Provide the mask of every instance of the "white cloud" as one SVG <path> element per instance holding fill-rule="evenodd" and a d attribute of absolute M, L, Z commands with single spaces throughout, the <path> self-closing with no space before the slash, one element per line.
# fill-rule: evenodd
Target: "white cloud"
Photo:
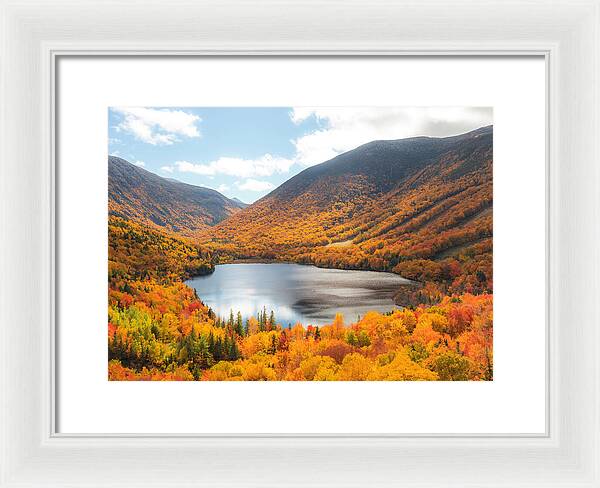
<path fill-rule="evenodd" d="M 133 107 L 129 108 L 113 108 L 112 111 L 122 115 L 123 119 L 116 127 L 118 131 L 128 132 L 141 141 L 154 145 L 170 145 L 180 140 L 179 137 L 183 136 L 191 138 L 200 137 L 200 133 L 196 124 L 201 121 L 199 116 L 185 112 L 181 110 L 157 109 L 138 107 Z"/>
<path fill-rule="evenodd" d="M 135 161 L 133 164 L 136 166 L 141 167 L 145 167 L 145 162 L 141 161 Z"/>
<path fill-rule="evenodd" d="M 215 189 L 219 192 L 222 193 L 229 190 L 230 188 L 229 186 L 225 184 L 221 184 Z"/>
<path fill-rule="evenodd" d="M 243 183 L 239 181 L 235 183 L 238 189 L 243 190 L 256 192 L 260 192 L 272 189 L 274 186 L 273 184 L 267 181 L 260 181 L 255 179 L 249 178 Z"/>
<path fill-rule="evenodd" d="M 159 169 L 162 171 L 168 173 L 173 173 L 174 169 L 172 166 L 163 166 Z"/>
<path fill-rule="evenodd" d="M 492 123 L 492 109 L 479 107 L 464 108 L 452 107 L 426 108 L 422 107 L 406 108 L 343 108 L 335 107 L 317 108 L 304 107 L 293 109 L 290 113 L 290 118 L 294 123 L 299 124 L 314 116 L 323 127 L 292 141 L 296 148 L 296 160 L 307 167 L 321 163 L 342 153 L 374 140 L 389 139 L 399 139 L 423 135 L 441 137 L 460 134 Z"/>
<path fill-rule="evenodd" d="M 256 159 L 245 159 L 229 157 L 222 157 L 208 163 L 194 163 L 186 161 L 178 161 L 173 164 L 180 172 L 193 173 L 206 176 L 213 176 L 217 174 L 221 174 L 245 178 L 256 176 L 259 177 L 265 177 L 270 176 L 276 173 L 284 173 L 289 171 L 290 167 L 294 164 L 294 160 L 266 154 Z"/>
<path fill-rule="evenodd" d="M 294 107 L 290 113 L 290 119 L 296 124 L 300 124 L 314 114 L 317 109 L 310 107 Z"/>

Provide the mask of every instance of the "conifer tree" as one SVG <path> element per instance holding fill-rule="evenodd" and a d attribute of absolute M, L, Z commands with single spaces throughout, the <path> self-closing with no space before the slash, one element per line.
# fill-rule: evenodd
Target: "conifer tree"
<path fill-rule="evenodd" d="M 275 328 L 275 315 L 273 310 L 271 310 L 269 321 L 270 326 L 272 329 Z"/>
<path fill-rule="evenodd" d="M 259 311 L 258 314 L 259 331 L 265 331 L 266 329 L 266 307 L 263 307 L 263 311 Z"/>
<path fill-rule="evenodd" d="M 240 311 L 238 311 L 237 314 L 235 330 L 236 332 L 239 336 L 243 336 L 244 335 L 243 322 L 242 316 Z"/>
<path fill-rule="evenodd" d="M 214 344 L 214 351 L 213 355 L 216 362 L 221 361 L 223 358 L 222 350 L 223 351 L 221 339 L 217 337 Z"/>

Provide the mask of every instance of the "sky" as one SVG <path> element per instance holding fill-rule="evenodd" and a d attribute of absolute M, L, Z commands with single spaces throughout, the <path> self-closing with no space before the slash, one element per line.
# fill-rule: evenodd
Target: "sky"
<path fill-rule="evenodd" d="M 151 107 L 111 107 L 108 114 L 109 152 L 158 175 L 191 184 L 215 189 L 230 198 L 236 197 L 247 203 L 252 203 L 307 167 L 321 163 L 370 141 L 421 136 L 443 137 L 460 134 L 492 123 L 492 109 L 483 107 L 356 107 L 283 107 L 243 108 Z"/>

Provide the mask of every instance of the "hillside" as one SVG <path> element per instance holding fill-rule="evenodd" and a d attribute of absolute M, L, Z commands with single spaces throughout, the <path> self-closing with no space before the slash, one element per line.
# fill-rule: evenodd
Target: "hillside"
<path fill-rule="evenodd" d="M 489 126 L 462 135 L 444 138 L 419 137 L 401 140 L 371 142 L 298 174 L 254 204 L 231 216 L 208 231 L 200 233 L 201 241 L 221 253 L 236 258 L 288 259 L 322 266 L 393 271 L 422 282 L 443 283 L 443 291 L 490 292 L 492 287 L 492 158 L 493 128 Z"/>
<path fill-rule="evenodd" d="M 227 198 L 215 191 L 161 178 L 119 158 L 109 157 L 108 282 L 108 379 L 114 381 L 132 380 L 273 381 L 340 381 L 493 380 L 492 180 L 492 126 L 447 139 L 421 137 L 395 141 L 374 141 L 300 173 L 251 206 Z M 391 271 L 416 281 L 399 289 L 395 299 L 404 308 L 382 313 L 370 311 L 349 324 L 339 312 L 330 324 L 319 327 L 300 323 L 286 326 L 277 320 L 279 311 L 266 309 L 244 322 L 241 311 L 232 309 L 227 317 L 219 317 L 184 280 L 191 276 L 211 274 L 216 264 L 243 258 L 311 263 L 325 267 Z M 327 291 L 310 289 L 315 298 Z M 258 284 L 266 278 L 257 273 L 254 278 Z"/>
<path fill-rule="evenodd" d="M 187 184 L 171 179 L 165 179 L 115 156 L 108 156 L 108 178 L 109 214 L 187 236 L 193 236 L 203 229 L 218 223 L 245 206 L 228 198 L 214 190 Z"/>
<path fill-rule="evenodd" d="M 340 313 L 330 324 L 320 327 L 297 325 L 285 327 L 277 321 L 273 312 L 260 314 L 243 323 L 241 313 L 230 313 L 229 319 L 217 317 L 182 280 L 191 275 L 210 273 L 215 266 L 210 252 L 185 240 L 112 215 L 108 224 L 109 248 L 108 286 L 108 378 L 113 381 L 134 380 L 176 381 L 189 380 L 224 381 L 292 380 L 296 381 L 489 380 L 493 378 L 493 346 L 492 295 L 467 295 L 443 297 L 434 307 L 397 310 L 387 314 L 369 312 L 355 323 L 345 324 Z"/>
<path fill-rule="evenodd" d="M 122 219 L 116 216 L 110 216 L 108 222 L 108 231 L 109 251 L 108 255 L 109 277 L 109 284 L 125 278 L 129 280 L 152 279 L 159 281 L 168 282 L 185 279 L 194 276 L 208 274 L 214 271 L 214 264 L 211 254 L 184 238 L 179 238 L 173 235 L 169 235 L 137 223 Z"/>

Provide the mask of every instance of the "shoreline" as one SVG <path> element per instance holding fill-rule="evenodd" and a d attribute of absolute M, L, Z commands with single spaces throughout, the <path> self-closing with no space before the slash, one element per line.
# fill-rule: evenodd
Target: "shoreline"
<path fill-rule="evenodd" d="M 283 260 L 260 258 L 244 258 L 237 259 L 227 262 L 215 264 L 210 273 L 202 275 L 191 276 L 184 280 L 183 283 L 195 290 L 196 289 L 187 283 L 197 277 L 205 276 L 209 276 L 213 274 L 218 266 L 225 265 L 248 264 L 289 264 L 301 266 L 311 266 L 319 269 L 345 271 L 358 271 L 370 273 L 378 273 L 389 274 L 401 278 L 407 282 L 398 284 L 391 298 L 395 306 L 402 308 L 406 307 L 406 304 L 399 303 L 398 299 L 402 289 L 409 288 L 417 288 L 424 285 L 419 282 L 411 280 L 391 271 L 384 271 L 357 269 L 334 268 L 321 266 L 311 263 L 300 263 L 287 260 Z"/>
<path fill-rule="evenodd" d="M 242 259 L 237 259 L 227 262 L 215 264 L 215 268 L 220 265 L 237 264 L 292 264 L 302 266 L 310 266 L 321 269 L 337 270 L 342 271 L 356 271 L 389 274 L 399 277 L 407 281 L 406 286 L 418 286 L 422 284 L 420 282 L 408 279 L 399 274 L 392 271 L 387 271 L 357 268 L 343 268 L 322 266 L 312 263 L 302 263 L 294 261 L 260 258 L 244 258 Z"/>
<path fill-rule="evenodd" d="M 303 263 L 298 263 L 293 261 L 272 259 L 262 258 L 244 258 L 240 259 L 235 259 L 231 261 L 217 264 L 215 266 L 223 265 L 228 264 L 297 264 L 301 265 Z"/>

